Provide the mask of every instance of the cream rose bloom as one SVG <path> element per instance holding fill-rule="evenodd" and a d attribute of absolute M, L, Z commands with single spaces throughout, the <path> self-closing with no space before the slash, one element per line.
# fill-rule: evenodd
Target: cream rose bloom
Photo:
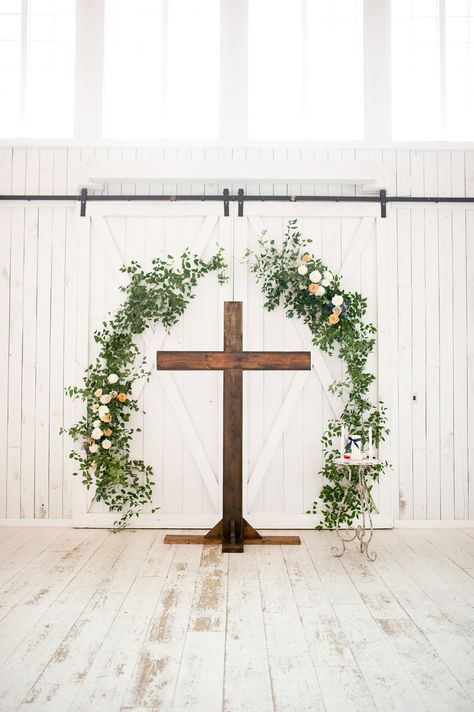
<path fill-rule="evenodd" d="M 341 306 L 343 303 L 343 297 L 340 295 L 335 295 L 332 300 L 332 304 L 335 306 Z"/>
<path fill-rule="evenodd" d="M 333 279 L 335 277 L 331 271 L 325 271 L 323 275 L 324 279 L 328 281 L 329 284 Z"/>
<path fill-rule="evenodd" d="M 319 283 L 319 282 L 321 279 L 321 273 L 317 270 L 313 270 L 309 275 L 309 279 L 314 283 Z"/>
<path fill-rule="evenodd" d="M 319 296 L 323 296 L 326 292 L 326 289 L 322 286 L 320 285 L 316 293 L 318 297 Z"/>
<path fill-rule="evenodd" d="M 308 271 L 308 268 L 304 265 L 300 265 L 298 268 L 298 273 L 302 276 L 306 275 Z"/>
<path fill-rule="evenodd" d="M 107 450 L 111 447 L 111 441 L 107 439 L 104 439 L 102 443 L 102 447 Z"/>
<path fill-rule="evenodd" d="M 90 445 L 89 450 L 90 453 L 94 454 L 98 451 L 99 447 L 97 443 L 93 443 L 95 444 Z"/>
<path fill-rule="evenodd" d="M 325 287 L 329 286 L 330 282 L 328 279 L 323 278 L 321 281 L 321 285 Z"/>
<path fill-rule="evenodd" d="M 101 423 L 101 421 L 100 420 L 97 420 L 93 421 L 93 427 L 96 428 L 100 427 Z"/>
<path fill-rule="evenodd" d="M 107 404 L 111 402 L 112 396 L 109 394 L 105 394 L 100 397 L 100 402 L 103 404 Z"/>
<path fill-rule="evenodd" d="M 93 413 L 97 413 L 99 410 L 99 405 L 98 403 L 94 403 L 92 406 L 92 411 Z"/>
<path fill-rule="evenodd" d="M 99 388 L 94 392 L 94 396 L 99 398 L 102 394 L 103 390 Z"/>
<path fill-rule="evenodd" d="M 107 379 L 110 384 L 114 384 L 118 382 L 119 378 L 117 374 L 110 374 Z"/>
<path fill-rule="evenodd" d="M 98 409 L 99 417 L 102 418 L 102 416 L 109 412 L 109 408 L 105 405 L 101 405 Z"/>
<path fill-rule="evenodd" d="M 92 430 L 91 437 L 95 440 L 97 440 L 101 438 L 103 434 L 101 429 L 99 428 L 95 428 Z"/>

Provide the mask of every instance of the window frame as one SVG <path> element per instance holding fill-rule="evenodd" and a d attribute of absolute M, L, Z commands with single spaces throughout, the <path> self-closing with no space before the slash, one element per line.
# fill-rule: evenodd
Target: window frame
<path fill-rule="evenodd" d="M 103 113 L 105 0 L 76 0 L 76 36 L 75 57 L 74 124 L 73 138 L 47 138 L 48 144 L 62 146 L 96 145 L 101 146 L 204 146 L 224 148 L 265 146 L 286 147 L 310 146 L 314 147 L 387 148 L 423 147 L 428 148 L 473 147 L 474 141 L 447 139 L 425 141 L 392 140 L 391 111 L 392 90 L 391 81 L 391 0 L 363 0 L 363 34 L 364 138 L 360 140 L 274 139 L 249 139 L 247 122 L 248 102 L 248 0 L 220 0 L 220 52 L 219 136 L 214 140 L 149 138 L 125 137 L 121 139 L 104 139 L 102 125 Z M 440 96 L 443 129 L 446 130 L 446 66 L 442 59 L 445 54 L 445 0 L 439 0 L 441 86 Z M 0 145 L 42 145 L 46 139 L 27 137 L 23 134 L 16 137 L 0 138 Z M 28 25 L 27 20 L 28 0 L 22 0 L 22 52 L 26 55 Z M 26 67 L 25 56 L 22 62 L 22 113 L 25 109 Z M 224 38 L 232 31 L 233 42 L 226 42 Z"/>

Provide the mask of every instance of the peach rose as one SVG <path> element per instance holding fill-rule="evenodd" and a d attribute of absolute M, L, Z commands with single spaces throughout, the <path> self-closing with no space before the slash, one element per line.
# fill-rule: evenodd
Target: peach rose
<path fill-rule="evenodd" d="M 106 428 L 108 429 L 103 430 L 103 435 L 109 437 L 111 434 L 112 436 L 112 429 L 110 428 Z"/>
<path fill-rule="evenodd" d="M 102 421 L 106 423 L 110 423 L 112 419 L 112 417 L 110 413 L 105 413 L 101 418 Z"/>
<path fill-rule="evenodd" d="M 333 324 L 337 324 L 339 321 L 339 316 L 335 314 L 332 313 L 328 318 L 329 323 Z"/>
<path fill-rule="evenodd" d="M 315 283 L 311 283 L 308 287 L 308 291 L 312 293 L 316 293 L 318 291 L 319 287 L 319 285 Z"/>
<path fill-rule="evenodd" d="M 306 262 L 310 260 L 310 255 L 306 253 L 302 256 L 302 260 Z"/>
<path fill-rule="evenodd" d="M 117 395 L 117 400 L 119 400 L 119 402 L 123 403 L 126 401 L 127 397 L 128 396 L 124 393 L 122 392 Z"/>

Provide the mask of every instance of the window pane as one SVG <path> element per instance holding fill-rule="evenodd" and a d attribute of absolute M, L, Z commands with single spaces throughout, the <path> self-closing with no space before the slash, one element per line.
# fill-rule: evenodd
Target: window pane
<path fill-rule="evenodd" d="M 392 118 L 394 139 L 439 139 L 441 135 L 440 94 L 440 71 L 438 13 L 438 0 L 412 0 L 412 2 L 392 2 Z"/>
<path fill-rule="evenodd" d="M 104 134 L 111 137 L 146 137 L 215 138 L 218 133 L 219 69 L 219 0 L 137 0 L 132 4 L 126 0 L 109 0 L 107 6 L 104 117 Z"/>
<path fill-rule="evenodd" d="M 74 0 L 30 0 L 29 5 L 30 11 L 28 33 L 25 133 L 27 136 L 50 137 L 67 137 L 73 135 L 74 91 L 74 76 L 75 6 Z"/>
<path fill-rule="evenodd" d="M 446 2 L 446 97 L 447 101 L 446 120 L 446 130 L 447 138 L 457 140 L 472 140 L 474 136 L 474 3 L 463 2 Z"/>
<path fill-rule="evenodd" d="M 257 138 L 300 138 L 331 139 L 360 138 L 363 134 L 362 0 L 340 0 L 336 3 L 328 0 L 249 0 L 249 136 Z"/>
<path fill-rule="evenodd" d="M 305 135 L 311 138 L 332 139 L 363 138 L 363 51 L 362 0 L 340 0 L 336 3 L 325 0 L 308 0 L 308 11 L 306 37 L 308 50 L 307 55 L 307 123 Z"/>
<path fill-rule="evenodd" d="M 249 0 L 249 72 L 248 76 L 249 92 L 249 136 L 259 138 L 297 138 L 303 134 L 302 109 L 302 0 Z"/>

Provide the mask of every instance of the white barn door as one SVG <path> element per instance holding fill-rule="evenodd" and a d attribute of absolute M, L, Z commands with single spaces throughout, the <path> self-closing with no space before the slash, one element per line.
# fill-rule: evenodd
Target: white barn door
<path fill-rule="evenodd" d="M 145 511 L 141 516 L 137 526 L 180 527 L 208 527 L 219 516 L 221 495 L 220 484 L 222 427 L 222 375 L 216 372 L 192 372 L 174 373 L 158 372 L 155 367 L 157 350 L 206 349 L 217 350 L 223 347 L 223 302 L 231 298 L 231 284 L 220 286 L 214 274 L 210 274 L 201 281 L 185 314 L 169 335 L 160 327 L 143 335 L 142 352 L 146 355 L 152 376 L 149 383 L 140 385 L 136 391 L 145 414 L 135 413 L 131 424 L 143 430 L 134 437 L 132 456 L 143 459 L 154 468 L 155 478 L 154 505 L 160 508 L 156 514 Z M 109 204 L 89 204 L 87 218 L 78 218 L 81 261 L 79 266 L 80 308 L 77 353 L 79 382 L 85 365 L 97 356 L 93 333 L 110 311 L 114 312 L 123 298 L 119 287 L 127 277 L 118 271 L 121 265 L 135 259 L 146 269 L 150 269 L 152 258 L 169 255 L 179 256 L 186 247 L 206 258 L 215 252 L 217 243 L 223 246 L 227 255 L 232 255 L 232 219 L 223 217 L 222 204 L 192 202 L 138 205 Z M 117 517 L 94 499 L 94 490 L 86 491 L 77 478 L 74 490 L 73 520 L 76 526 L 110 526 Z"/>
<path fill-rule="evenodd" d="M 263 527 L 309 527 L 318 522 L 319 518 L 304 514 L 317 497 L 323 483 L 317 474 L 323 463 L 320 440 L 329 419 L 340 415 L 344 403 L 329 393 L 328 388 L 333 381 L 342 379 L 342 365 L 337 356 L 329 357 L 313 347 L 309 333 L 297 320 L 287 320 L 281 307 L 270 314 L 263 309 L 264 297 L 247 267 L 236 261 L 235 298 L 244 301 L 244 348 L 251 350 L 312 350 L 312 372 L 251 372 L 246 375 L 246 468 L 246 517 L 253 525 Z M 390 372 L 389 295 L 387 281 L 385 224 L 376 205 L 331 205 L 251 202 L 245 204 L 245 218 L 236 218 L 234 250 L 237 259 L 248 247 L 254 250 L 263 229 L 268 231 L 266 237 L 280 241 L 289 219 L 297 218 L 303 236 L 313 240 L 312 251 L 326 262 L 329 268 L 343 275 L 344 286 L 350 290 L 359 290 L 368 297 L 368 319 L 378 327 L 377 347 L 369 359 L 369 367 L 378 377 L 370 392 L 375 403 L 379 397 L 390 407 Z M 374 497 L 379 513 L 373 519 L 377 527 L 393 526 L 391 474 L 387 473 L 382 482 L 375 487 Z M 381 448 L 381 456 L 390 459 L 388 443 Z"/>
<path fill-rule="evenodd" d="M 303 327 L 285 317 L 282 309 L 267 314 L 260 291 L 242 258 L 247 247 L 255 248 L 262 228 L 278 241 L 284 233 L 287 221 L 297 216 L 304 236 L 312 238 L 314 250 L 334 271 L 341 271 L 348 289 L 359 289 L 369 297 L 368 318 L 379 326 L 378 348 L 370 363 L 379 378 L 371 396 L 388 402 L 390 374 L 386 292 L 384 285 L 384 244 L 380 234 L 384 226 L 377 218 L 377 206 L 333 206 L 245 203 L 245 217 L 238 217 L 233 204 L 230 217 L 222 217 L 222 203 L 188 203 L 130 205 L 97 203 L 88 205 L 88 217 L 78 219 L 81 248 L 79 270 L 80 291 L 77 345 L 78 380 L 84 367 L 97 355 L 92 333 L 122 299 L 118 288 L 125 278 L 118 269 L 133 258 L 149 269 L 152 257 L 170 254 L 179 255 L 186 246 L 207 257 L 219 242 L 232 262 L 230 282 L 222 288 L 212 274 L 203 279 L 188 310 L 169 336 L 160 329 L 145 334 L 142 347 L 152 370 L 151 381 L 138 390 L 145 415 L 136 414 L 134 423 L 143 429 L 135 438 L 133 455 L 152 465 L 155 475 L 154 506 L 160 507 L 157 513 L 143 512 L 137 526 L 208 528 L 221 516 L 222 450 L 222 375 L 214 372 L 158 373 L 154 367 L 156 350 L 222 350 L 223 301 L 234 299 L 244 302 L 244 348 L 250 350 L 311 350 L 311 343 Z M 306 514 L 322 485 L 317 474 L 322 464 L 320 438 L 328 419 L 339 414 L 343 405 L 326 390 L 332 381 L 341 376 L 341 363 L 314 350 L 312 372 L 252 372 L 244 374 L 244 507 L 246 519 L 255 527 L 290 528 L 314 526 L 318 519 Z M 74 517 L 75 526 L 110 526 L 115 517 L 75 480 Z M 375 519 L 378 526 L 392 526 L 390 474 L 376 490 L 375 499 L 380 513 Z M 383 456 L 390 458 L 386 447 Z"/>

